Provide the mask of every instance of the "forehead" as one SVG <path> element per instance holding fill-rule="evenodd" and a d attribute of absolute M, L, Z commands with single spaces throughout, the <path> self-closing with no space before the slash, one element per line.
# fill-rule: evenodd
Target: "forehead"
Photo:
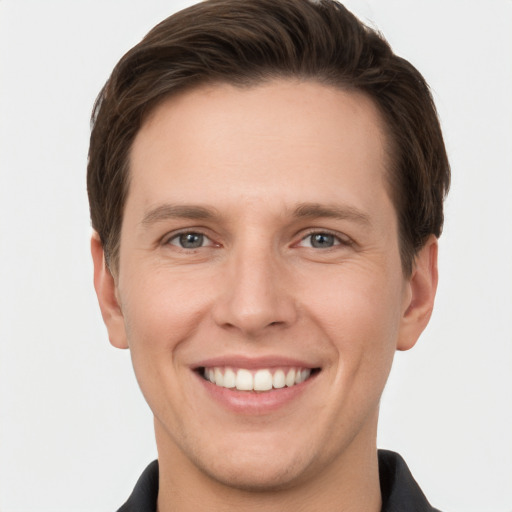
<path fill-rule="evenodd" d="M 233 194 L 241 194 L 246 201 L 276 198 L 282 203 L 296 204 L 302 202 L 333 203 L 347 201 L 357 207 L 357 194 L 364 191 L 368 203 L 386 187 L 387 145 L 381 118 L 373 101 L 361 93 L 343 90 L 313 82 L 278 80 L 245 88 L 222 84 L 208 85 L 184 92 L 165 100 L 149 115 L 135 139 L 130 156 L 131 183 L 127 204 L 135 198 L 143 209 L 158 201 L 167 201 L 169 194 L 175 200 L 195 203 L 200 194 L 202 202 L 208 197 L 227 202 Z"/>

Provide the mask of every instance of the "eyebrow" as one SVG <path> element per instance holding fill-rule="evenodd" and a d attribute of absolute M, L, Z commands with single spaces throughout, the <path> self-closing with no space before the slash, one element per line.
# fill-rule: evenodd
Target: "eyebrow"
<path fill-rule="evenodd" d="M 298 218 L 330 218 L 340 220 L 350 220 L 362 224 L 370 226 L 371 224 L 370 217 L 365 213 L 351 206 L 325 205 L 317 203 L 302 203 L 295 208 L 294 216 Z"/>
<path fill-rule="evenodd" d="M 163 204 L 152 209 L 145 213 L 141 223 L 142 224 L 147 226 L 158 222 L 176 218 L 182 218 L 194 220 L 209 220 L 218 216 L 214 210 L 209 208 L 193 205 L 183 205 Z"/>
<path fill-rule="evenodd" d="M 211 220 L 220 216 L 215 209 L 205 207 L 196 205 L 185 205 L 163 204 L 151 209 L 144 214 L 141 224 L 146 226 L 163 221 L 177 218 L 195 220 Z M 325 205 L 318 203 L 301 203 L 293 210 L 293 216 L 300 219 L 329 218 L 340 220 L 351 220 L 366 225 L 372 225 L 369 216 L 363 212 L 351 206 Z"/>

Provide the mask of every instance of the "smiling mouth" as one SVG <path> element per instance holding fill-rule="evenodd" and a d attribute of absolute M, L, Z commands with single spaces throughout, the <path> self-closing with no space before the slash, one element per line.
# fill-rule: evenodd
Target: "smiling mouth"
<path fill-rule="evenodd" d="M 236 369 L 228 367 L 202 367 L 197 370 L 200 375 L 206 380 L 217 386 L 242 391 L 253 391 L 262 392 L 289 387 L 293 387 L 306 381 L 319 372 L 320 368 L 274 368 L 251 370 L 242 368 Z"/>

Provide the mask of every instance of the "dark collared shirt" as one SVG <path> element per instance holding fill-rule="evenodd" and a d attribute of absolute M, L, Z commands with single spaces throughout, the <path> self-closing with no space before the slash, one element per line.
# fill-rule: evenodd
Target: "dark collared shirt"
<path fill-rule="evenodd" d="M 379 450 L 379 471 L 383 505 L 382 512 L 440 512 L 430 505 L 409 470 L 404 460 L 396 453 L 385 450 Z M 142 474 L 127 502 L 117 512 L 156 512 L 158 489 L 158 461 L 153 461 Z"/>

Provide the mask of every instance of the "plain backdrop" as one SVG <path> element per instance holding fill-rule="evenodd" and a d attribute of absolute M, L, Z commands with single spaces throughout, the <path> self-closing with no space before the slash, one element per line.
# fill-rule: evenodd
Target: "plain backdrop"
<path fill-rule="evenodd" d="M 0 0 L 0 512 L 27 512 L 114 511 L 125 501 L 142 469 L 156 456 L 151 415 L 133 377 L 129 353 L 110 347 L 93 292 L 89 245 L 90 227 L 85 181 L 90 112 L 97 93 L 118 59 L 161 19 L 192 2 L 187 1 L 139 0 Z M 346 2 L 359 17 L 382 30 L 397 53 L 414 62 L 431 85 L 438 106 L 453 171 L 453 185 L 446 207 L 446 223 L 440 246 L 440 283 L 435 312 L 428 328 L 413 351 L 398 354 L 382 401 L 379 445 L 402 453 L 433 505 L 451 512 L 511 512 L 512 508 L 512 1 L 508 0 L 367 0 Z"/>

